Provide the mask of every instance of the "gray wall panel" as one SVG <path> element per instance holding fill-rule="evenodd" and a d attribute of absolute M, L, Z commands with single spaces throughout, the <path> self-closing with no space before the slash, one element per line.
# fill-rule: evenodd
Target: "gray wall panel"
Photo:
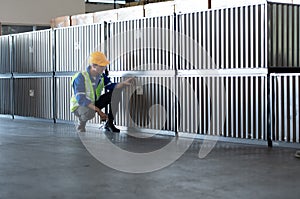
<path fill-rule="evenodd" d="M 9 78 L 0 78 L 0 94 L 1 98 L 0 103 L 0 114 L 12 114 L 11 107 L 11 85 L 11 79 Z"/>
<path fill-rule="evenodd" d="M 149 18 L 125 21 L 116 22 L 108 24 L 108 57 L 112 60 L 109 69 L 112 71 L 137 71 L 154 70 L 171 70 L 174 68 L 173 63 L 173 45 L 174 25 L 173 16 L 166 16 L 162 17 Z"/>
<path fill-rule="evenodd" d="M 55 36 L 56 40 L 55 44 L 56 52 L 55 57 L 56 55 L 56 71 L 62 72 L 69 71 L 80 71 L 84 70 L 88 64 L 88 59 L 91 52 L 98 50 L 104 51 L 104 29 L 103 24 L 94 24 L 92 25 L 80 26 L 76 26 L 64 28 L 55 29 Z"/>
<path fill-rule="evenodd" d="M 177 96 L 179 100 L 178 107 L 178 128 L 180 132 L 197 133 L 207 135 L 215 135 L 238 138 L 243 138 L 265 140 L 265 129 L 267 124 L 266 111 L 266 102 L 265 95 L 261 95 L 266 91 L 266 76 L 243 76 L 242 74 L 238 76 L 222 76 L 184 77 L 180 77 L 177 82 L 178 90 Z"/>
<path fill-rule="evenodd" d="M 272 74 L 271 78 L 272 84 L 272 114 L 272 139 L 276 141 L 295 142 L 300 143 L 299 139 L 300 135 L 299 126 L 300 122 L 299 117 L 300 112 L 299 111 L 299 101 L 300 103 L 299 94 L 299 84 L 300 74 Z"/>
<path fill-rule="evenodd" d="M 21 73 L 44 72 L 53 72 L 52 65 L 52 46 L 51 30 L 44 30 L 42 31 L 38 31 L 12 35 L 13 45 L 13 64 L 12 68 L 13 72 Z"/>
<path fill-rule="evenodd" d="M 268 65 L 271 67 L 300 67 L 300 13 L 300 5 L 269 3 L 268 6 L 268 19 L 269 17 L 268 28 L 269 32 L 268 33 L 269 46 L 268 51 L 269 56 L 268 61 Z"/>
<path fill-rule="evenodd" d="M 119 125 L 136 128 L 142 128 L 160 130 L 164 130 L 175 131 L 174 104 L 175 99 L 174 80 L 173 78 L 165 77 L 136 77 L 136 84 L 123 90 L 119 107 L 118 111 L 116 115 L 116 123 Z M 125 80 L 122 78 L 115 78 L 115 81 L 120 81 Z"/>
<path fill-rule="evenodd" d="M 177 26 L 179 30 L 177 34 L 176 54 L 181 57 L 178 68 L 179 70 L 196 69 L 213 69 L 252 68 L 266 68 L 266 57 L 265 53 L 266 47 L 266 41 L 264 33 L 266 29 L 265 20 L 265 4 L 260 5 L 254 5 L 231 8 L 227 8 L 215 10 L 211 10 L 194 13 L 181 14 L 177 16 Z"/>
<path fill-rule="evenodd" d="M 0 73 L 10 73 L 10 50 L 9 43 L 10 37 L 8 36 L 0 36 Z"/>
<path fill-rule="evenodd" d="M 71 114 L 70 109 L 70 99 L 72 94 L 71 81 L 71 77 L 57 77 L 55 78 L 56 84 L 56 118 L 60 120 L 73 121 L 74 121 L 75 118 L 73 114 Z"/>
<path fill-rule="evenodd" d="M 14 82 L 14 89 L 13 93 L 14 97 L 13 96 L 14 102 L 14 114 L 19 116 L 34 117 L 40 118 L 53 119 L 53 82 L 52 78 L 18 78 L 13 80 Z"/>

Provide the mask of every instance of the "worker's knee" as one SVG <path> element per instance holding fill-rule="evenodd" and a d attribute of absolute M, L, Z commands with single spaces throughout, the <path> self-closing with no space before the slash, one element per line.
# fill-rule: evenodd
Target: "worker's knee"
<path fill-rule="evenodd" d="M 87 121 L 94 118 L 95 114 L 95 113 L 96 112 L 91 109 L 87 107 L 85 107 L 79 106 L 81 107 L 77 107 L 79 108 L 74 112 L 77 117 L 79 117 L 80 121 Z"/>

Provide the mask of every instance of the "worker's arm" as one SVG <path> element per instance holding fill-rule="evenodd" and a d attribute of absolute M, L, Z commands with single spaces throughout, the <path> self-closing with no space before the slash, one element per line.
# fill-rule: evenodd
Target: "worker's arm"
<path fill-rule="evenodd" d="M 79 106 L 83 106 L 88 107 L 88 105 L 92 102 L 86 97 L 85 82 L 84 77 L 81 73 L 74 79 L 73 84 L 73 86 L 75 97 L 79 105 Z"/>

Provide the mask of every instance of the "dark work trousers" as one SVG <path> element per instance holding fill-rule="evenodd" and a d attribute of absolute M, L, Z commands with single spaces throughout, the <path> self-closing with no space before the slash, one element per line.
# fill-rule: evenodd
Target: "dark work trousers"
<path fill-rule="evenodd" d="M 116 114 L 118 109 L 119 101 L 120 103 L 121 93 L 121 89 L 116 89 L 116 87 L 113 91 L 107 92 L 104 94 L 100 96 L 99 100 L 97 100 L 94 105 L 100 109 L 101 109 L 109 105 L 109 109 L 108 118 L 109 121 L 113 121 L 114 119 L 114 114 Z"/>

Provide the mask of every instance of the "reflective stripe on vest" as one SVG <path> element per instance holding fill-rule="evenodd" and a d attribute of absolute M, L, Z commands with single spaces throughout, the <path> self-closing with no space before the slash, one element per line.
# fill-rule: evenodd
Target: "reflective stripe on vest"
<path fill-rule="evenodd" d="M 86 71 L 82 72 L 81 72 L 84 78 L 85 88 L 85 95 L 87 99 L 88 99 L 94 104 L 97 99 L 98 100 L 100 98 L 102 90 L 103 90 L 104 86 L 104 78 L 105 77 L 101 76 L 101 83 L 97 86 L 96 91 L 96 100 L 95 99 L 95 94 L 93 86 L 89 76 L 89 73 Z M 71 112 L 74 112 L 79 106 L 78 101 L 77 103 L 76 97 L 74 93 L 74 89 L 72 89 L 72 96 L 70 102 L 70 108 Z M 74 81 L 78 76 L 81 73 L 76 73 L 72 78 L 71 85 L 73 85 Z"/>

